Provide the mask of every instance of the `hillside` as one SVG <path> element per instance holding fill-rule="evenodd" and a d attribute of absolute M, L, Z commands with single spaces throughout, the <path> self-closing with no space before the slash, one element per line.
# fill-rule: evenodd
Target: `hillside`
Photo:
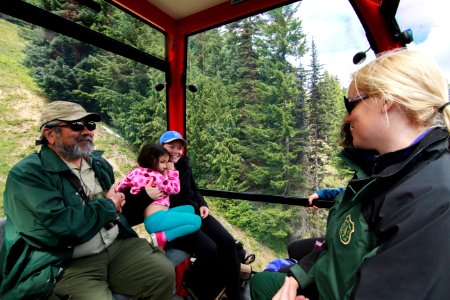
<path fill-rule="evenodd" d="M 0 42 L 2 46 L 0 50 L 0 130 L 1 137 L 0 142 L 0 154 L 2 158 L 0 165 L 0 216 L 4 216 L 3 209 L 3 192 L 7 174 L 10 168 L 23 157 L 39 149 L 34 145 L 34 141 L 39 138 L 38 123 L 40 112 L 46 101 L 26 69 L 21 63 L 24 57 L 22 50 L 24 42 L 18 34 L 16 26 L 0 18 Z M 114 166 L 116 178 L 121 178 L 134 164 L 134 153 L 129 149 L 124 141 L 105 126 L 99 126 L 96 135 L 96 149 L 100 149 L 105 151 L 104 157 Z M 226 222 L 221 216 L 216 214 L 212 206 L 212 212 L 237 239 L 243 242 L 248 251 L 256 254 L 257 260 L 252 267 L 257 270 L 262 270 L 275 256 L 274 252 L 247 236 L 237 228 Z M 142 226 L 137 226 L 136 231 L 145 238 L 147 234 Z"/>

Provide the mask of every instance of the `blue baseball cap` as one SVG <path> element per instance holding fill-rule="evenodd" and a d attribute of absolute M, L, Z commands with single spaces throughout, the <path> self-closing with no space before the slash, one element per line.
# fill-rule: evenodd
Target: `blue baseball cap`
<path fill-rule="evenodd" d="M 159 142 L 161 145 L 167 143 L 169 143 L 176 140 L 180 140 L 186 148 L 187 144 L 187 142 L 186 141 L 179 132 L 175 131 L 167 131 L 163 134 L 162 134 L 159 140 Z"/>

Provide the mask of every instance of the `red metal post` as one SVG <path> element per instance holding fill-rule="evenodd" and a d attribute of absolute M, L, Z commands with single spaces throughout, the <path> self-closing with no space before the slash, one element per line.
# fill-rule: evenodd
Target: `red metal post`
<path fill-rule="evenodd" d="M 170 130 L 175 130 L 181 133 L 186 138 L 186 106 L 185 69 L 187 56 L 186 45 L 186 36 L 177 32 L 172 32 L 168 34 L 168 48 L 167 53 L 170 66 L 170 82 L 168 82 L 167 121 L 169 131 Z"/>

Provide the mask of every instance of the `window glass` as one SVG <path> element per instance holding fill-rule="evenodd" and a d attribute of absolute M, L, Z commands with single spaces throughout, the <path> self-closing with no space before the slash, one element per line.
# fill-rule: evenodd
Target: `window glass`
<path fill-rule="evenodd" d="M 40 113 L 45 103 L 56 100 L 63 100 L 79 103 L 89 111 L 102 114 L 103 122 L 98 124 L 96 132 L 96 149 L 105 150 L 105 156 L 114 162 L 119 178 L 135 164 L 135 153 L 144 141 L 156 142 L 159 134 L 167 128 L 165 115 L 165 95 L 155 91 L 154 87 L 157 82 L 164 81 L 164 73 L 145 65 L 36 26 L 2 15 L 0 19 L 0 42 L 2 46 L 0 50 L 0 73 L 1 135 L 0 144 L 2 156 L 0 180 L 0 191 L 3 189 L 9 169 L 23 157 L 40 148 L 33 144 L 39 137 L 39 121 Z"/>
<path fill-rule="evenodd" d="M 188 152 L 198 184 L 202 188 L 298 197 L 306 197 L 320 187 L 338 187 L 345 186 L 350 174 L 338 157 L 341 125 L 344 114 L 343 96 L 349 83 L 350 73 L 357 68 L 352 62 L 353 55 L 369 47 L 362 27 L 348 0 L 318 1 L 309 0 L 296 3 L 189 37 L 187 84 L 196 84 L 199 92 L 193 93 L 187 90 L 187 136 L 189 143 Z M 300 207 L 244 201 L 225 201 L 221 199 L 212 199 L 213 205 L 232 222 L 272 249 L 284 251 L 290 236 L 323 236 L 327 210 L 307 211 Z"/>
<path fill-rule="evenodd" d="M 112 5 L 102 0 L 88 0 L 77 2 L 77 1 L 55 0 L 25 0 L 25 1 L 66 19 L 75 22 L 88 28 L 112 38 L 123 43 L 134 47 L 147 53 L 163 59 L 165 58 L 165 37 L 163 33 Z"/>
<path fill-rule="evenodd" d="M 201 186 L 213 189 L 253 192 L 290 196 L 306 196 L 319 186 L 337 184 L 342 180 L 336 157 L 344 108 L 342 99 L 350 80 L 350 73 L 360 67 L 351 63 L 356 52 L 368 50 L 369 46 L 362 26 L 348 1 L 302 1 L 189 37 L 188 82 L 198 84 L 198 93 L 187 92 L 187 133 L 190 144 L 189 153 Z"/>

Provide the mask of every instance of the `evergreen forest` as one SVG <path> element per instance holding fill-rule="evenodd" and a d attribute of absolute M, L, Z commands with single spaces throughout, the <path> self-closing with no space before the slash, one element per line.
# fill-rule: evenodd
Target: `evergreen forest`
<path fill-rule="evenodd" d="M 186 135 L 189 145 L 187 150 L 199 188 L 305 197 L 318 188 L 343 186 L 350 173 L 338 159 L 340 131 L 344 109 L 342 98 L 346 91 L 335 75 L 329 73 L 320 61 L 314 38 L 303 33 L 302 21 L 296 12 L 302 8 L 299 2 L 191 36 L 188 41 L 187 83 L 197 85 L 198 93 L 187 92 Z M 105 122 L 136 152 L 144 141 L 155 142 L 166 129 L 165 91 L 155 91 L 155 84 L 166 81 L 164 73 L 134 61 L 30 24 L 21 23 L 21 35 L 27 40 L 24 63 L 48 100 L 65 100 L 80 103 L 90 111 L 100 112 Z M 279 253 L 284 253 L 288 242 L 294 239 L 323 235 L 327 210 L 309 210 L 303 207 L 225 199 L 206 199 L 231 223 Z M 164 58 L 165 36 L 150 26 L 101 1 L 102 12 L 96 13 L 74 1 L 58 0 L 26 0 L 31 3 L 152 55 Z"/>

